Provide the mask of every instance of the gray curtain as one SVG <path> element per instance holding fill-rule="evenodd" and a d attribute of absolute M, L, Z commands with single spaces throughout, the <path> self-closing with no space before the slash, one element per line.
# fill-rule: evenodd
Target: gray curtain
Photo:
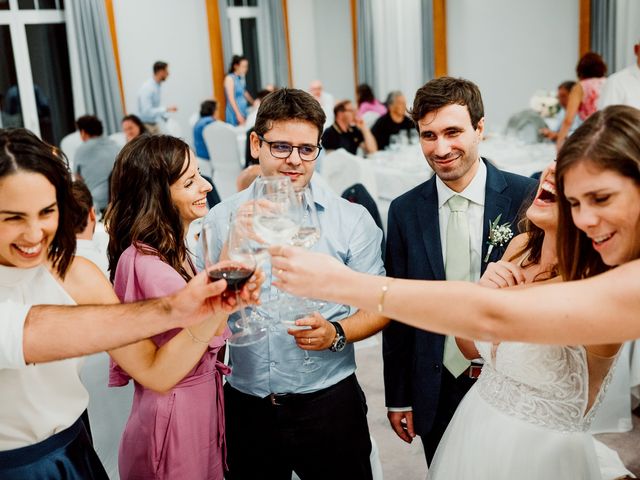
<path fill-rule="evenodd" d="M 357 7 L 357 25 L 358 69 L 358 78 L 360 83 L 365 83 L 370 85 L 375 93 L 378 91 L 375 79 L 374 60 L 374 43 L 373 20 L 372 8 L 371 3 L 367 0 L 358 0 Z"/>
<path fill-rule="evenodd" d="M 274 80 L 274 84 L 278 86 L 289 86 L 289 67 L 287 54 L 286 35 L 284 22 L 285 20 L 281 0 L 269 0 L 268 4 L 270 29 L 273 48 Z"/>
<path fill-rule="evenodd" d="M 218 0 L 219 15 L 221 31 L 225 73 L 231 63 L 231 59 L 233 55 L 231 43 L 231 36 L 228 17 L 227 10 L 227 0 Z"/>
<path fill-rule="evenodd" d="M 591 36 L 590 40 L 591 44 L 591 50 L 600 54 L 603 58 L 608 68 L 608 74 L 617 71 L 616 58 L 616 6 L 617 0 L 591 0 L 591 19 L 590 24 Z"/>
<path fill-rule="evenodd" d="M 425 83 L 434 77 L 435 70 L 434 61 L 434 49 L 433 26 L 433 4 L 432 0 L 422 0 L 422 49 L 423 71 L 423 81 Z"/>
<path fill-rule="evenodd" d="M 120 121 L 123 115 L 121 94 L 118 81 L 117 71 L 108 24 L 104 0 L 67 0 L 65 4 L 69 17 L 68 21 L 74 21 L 76 39 L 69 39 L 75 42 L 78 48 L 80 71 L 86 113 L 95 115 L 102 121 L 107 134 L 117 132 L 120 127 Z"/>

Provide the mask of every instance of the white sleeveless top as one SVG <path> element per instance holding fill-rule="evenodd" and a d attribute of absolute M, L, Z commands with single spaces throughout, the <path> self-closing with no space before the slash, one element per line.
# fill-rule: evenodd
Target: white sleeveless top
<path fill-rule="evenodd" d="M 69 427 L 77 420 L 88 405 L 88 393 L 80 381 L 79 374 L 82 359 L 71 359 L 60 361 L 26 366 L 19 369 L 0 369 L 0 451 L 15 449 L 37 443 Z M 75 303 L 44 265 L 29 269 L 0 266 L 0 301 L 11 300 L 19 304 L 37 304 L 71 305 Z"/>

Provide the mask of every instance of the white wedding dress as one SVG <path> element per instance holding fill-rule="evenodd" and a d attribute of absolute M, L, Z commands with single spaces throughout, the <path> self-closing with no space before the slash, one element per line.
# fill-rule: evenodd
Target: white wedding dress
<path fill-rule="evenodd" d="M 428 480 L 496 480 L 509 479 L 530 480 L 551 479 L 574 480 L 600 480 L 602 476 L 592 436 L 588 429 L 609 382 L 614 358 L 602 358 L 591 355 L 581 346 L 552 346 L 505 342 L 497 345 L 477 341 L 476 345 L 485 362 L 481 375 L 459 406 L 439 445 L 427 476 Z"/>

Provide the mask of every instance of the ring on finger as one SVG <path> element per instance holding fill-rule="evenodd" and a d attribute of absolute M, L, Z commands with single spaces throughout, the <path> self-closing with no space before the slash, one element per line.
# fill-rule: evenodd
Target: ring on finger
<path fill-rule="evenodd" d="M 311 338 L 307 338 L 307 344 L 310 345 L 311 343 Z"/>

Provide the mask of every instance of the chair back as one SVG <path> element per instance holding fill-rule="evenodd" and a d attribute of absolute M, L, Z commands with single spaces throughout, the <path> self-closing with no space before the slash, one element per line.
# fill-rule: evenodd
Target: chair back
<path fill-rule="evenodd" d="M 209 153 L 211 165 L 213 172 L 213 181 L 216 186 L 221 198 L 225 199 L 236 192 L 236 180 L 242 169 L 242 160 L 238 144 L 238 136 L 236 131 L 232 126 L 220 121 L 215 121 L 204 128 L 203 133 L 203 137 Z"/>
<path fill-rule="evenodd" d="M 62 138 L 60 144 L 60 148 L 68 159 L 69 165 L 70 170 L 73 171 L 74 160 L 75 154 L 79 146 L 83 144 L 79 131 L 75 131 Z"/>
<path fill-rule="evenodd" d="M 322 176 L 330 187 L 339 195 L 353 185 L 358 183 L 362 184 L 373 198 L 377 198 L 378 194 L 378 190 L 375 176 L 373 172 L 367 164 L 367 160 L 363 159 L 352 154 L 343 149 L 338 149 L 324 156 L 322 163 Z"/>

